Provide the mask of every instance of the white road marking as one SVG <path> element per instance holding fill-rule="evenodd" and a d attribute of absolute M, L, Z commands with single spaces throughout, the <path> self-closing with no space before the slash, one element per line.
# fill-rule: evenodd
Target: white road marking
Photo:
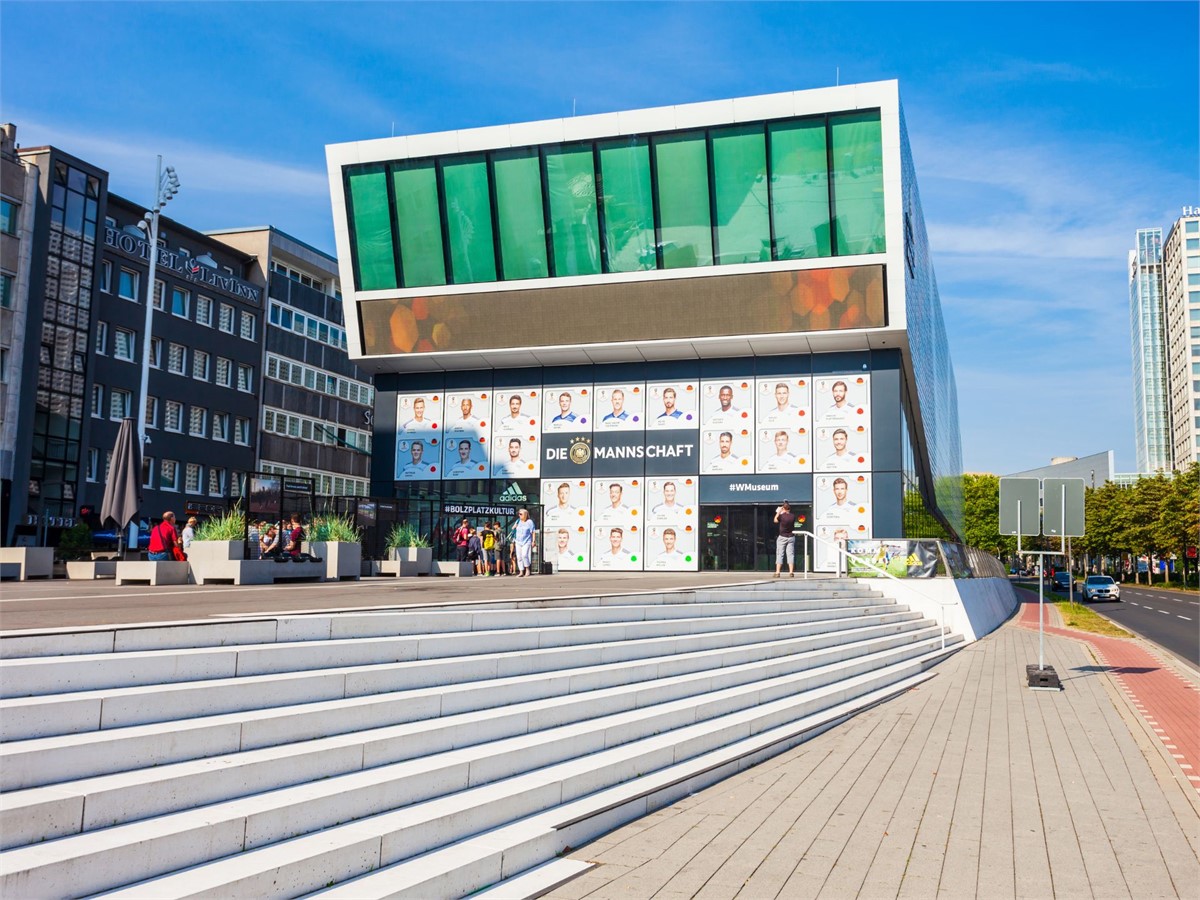
<path fill-rule="evenodd" d="M 1159 610 L 1160 613 L 1166 615 L 1170 615 L 1169 611 L 1161 610 Z"/>
<path fill-rule="evenodd" d="M 1192 620 L 1188 617 L 1177 614 L 1177 617 L 1183 619 L 1187 621 L 1191 621 Z"/>

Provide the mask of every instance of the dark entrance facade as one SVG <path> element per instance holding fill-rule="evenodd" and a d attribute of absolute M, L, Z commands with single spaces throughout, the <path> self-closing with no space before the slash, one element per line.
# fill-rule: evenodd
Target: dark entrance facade
<path fill-rule="evenodd" d="M 700 507 L 701 533 L 701 569 L 707 571 L 774 571 L 775 551 L 778 528 L 773 521 L 777 504 L 707 504 Z M 792 504 L 797 517 L 796 528 L 809 530 L 812 516 L 811 504 Z M 795 569 L 801 572 L 805 567 L 803 552 L 803 542 L 797 538 Z M 813 562 L 808 559 L 807 564 L 810 570 Z"/>

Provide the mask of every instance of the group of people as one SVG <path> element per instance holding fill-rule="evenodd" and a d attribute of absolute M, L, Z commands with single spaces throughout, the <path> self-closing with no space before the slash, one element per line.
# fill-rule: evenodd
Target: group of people
<path fill-rule="evenodd" d="M 266 521 L 251 522 L 248 531 L 248 543 L 254 558 L 265 559 L 298 558 L 301 553 L 305 535 L 301 516 L 293 513 L 287 521 L 281 520 L 278 524 Z"/>
<path fill-rule="evenodd" d="M 170 510 L 163 513 L 161 521 L 151 530 L 148 548 L 148 560 L 155 561 L 177 560 L 185 562 L 187 549 L 194 539 L 198 519 L 190 516 L 181 532 L 177 527 L 175 514 Z"/>
<path fill-rule="evenodd" d="M 530 574 L 533 544 L 536 528 L 525 508 L 518 510 L 518 521 L 506 534 L 498 520 L 472 528 L 468 518 L 463 518 L 454 533 L 453 538 L 459 562 L 471 562 L 476 574 L 484 576 L 502 576 L 507 574 L 525 577 Z"/>

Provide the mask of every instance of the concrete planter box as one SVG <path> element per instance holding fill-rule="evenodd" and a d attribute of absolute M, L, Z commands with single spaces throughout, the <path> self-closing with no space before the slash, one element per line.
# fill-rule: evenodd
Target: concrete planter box
<path fill-rule="evenodd" d="M 116 573 L 117 561 L 67 561 L 66 566 L 66 577 L 71 580 L 93 580 L 99 578 L 115 578 Z"/>
<path fill-rule="evenodd" d="M 200 562 L 240 560 L 245 559 L 245 541 L 203 541 L 193 540 L 186 550 L 189 562 Z"/>
<path fill-rule="evenodd" d="M 0 577 L 17 579 L 22 581 L 33 578 L 52 578 L 54 573 L 54 548 L 46 547 L 0 547 Z"/>
<path fill-rule="evenodd" d="M 311 555 L 325 560 L 326 568 L 326 579 L 331 580 L 359 580 L 362 570 L 362 546 L 356 542 L 318 542 L 304 542 L 305 551 Z"/>
<path fill-rule="evenodd" d="M 430 574 L 433 570 L 433 549 L 416 547 L 392 548 L 390 559 L 406 564 L 399 567 L 398 575 L 421 575 Z"/>

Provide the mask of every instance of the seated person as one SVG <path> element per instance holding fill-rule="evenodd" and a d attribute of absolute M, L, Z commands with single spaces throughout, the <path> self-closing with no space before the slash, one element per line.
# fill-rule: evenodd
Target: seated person
<path fill-rule="evenodd" d="M 288 555 L 295 559 L 299 558 L 302 552 L 302 546 L 304 539 L 304 531 L 299 514 L 292 514 L 290 521 L 290 527 L 287 537 L 287 542 L 284 548 L 283 553 Z"/>
<path fill-rule="evenodd" d="M 278 557 L 281 549 L 279 535 L 277 528 L 273 525 L 270 525 L 261 531 L 259 543 L 261 551 L 261 558 L 266 559 L 274 559 Z"/>

